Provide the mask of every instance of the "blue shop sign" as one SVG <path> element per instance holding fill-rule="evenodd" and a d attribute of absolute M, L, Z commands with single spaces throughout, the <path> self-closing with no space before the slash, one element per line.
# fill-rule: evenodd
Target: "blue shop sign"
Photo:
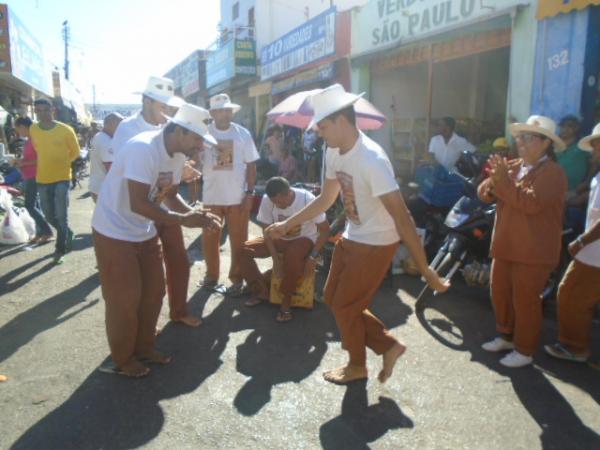
<path fill-rule="evenodd" d="M 531 108 L 532 113 L 546 115 L 557 121 L 569 114 L 580 115 L 584 120 L 583 129 L 588 130 L 593 124 L 593 119 L 596 94 L 598 87 L 598 74 L 600 70 L 600 54 L 597 36 L 597 31 L 600 24 L 600 8 L 587 8 L 580 11 L 573 11 L 543 20 L 538 23 L 538 37 L 536 45 L 536 56 Z"/>
<path fill-rule="evenodd" d="M 261 54 L 261 80 L 267 80 L 303 66 L 335 54 L 336 8 L 332 7 L 304 24 L 264 47 Z"/>
<path fill-rule="evenodd" d="M 256 76 L 256 63 L 255 44 L 253 40 L 236 40 L 230 41 L 208 56 L 206 66 L 206 87 L 209 88 L 225 81 L 233 78 L 237 75 L 244 76 Z"/>

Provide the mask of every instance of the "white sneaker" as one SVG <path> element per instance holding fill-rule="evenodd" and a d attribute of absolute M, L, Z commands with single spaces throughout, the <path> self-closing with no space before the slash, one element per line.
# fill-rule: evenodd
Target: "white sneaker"
<path fill-rule="evenodd" d="M 533 359 L 532 357 L 524 355 L 515 350 L 514 350 L 500 360 L 500 364 L 506 367 L 515 368 L 523 367 L 532 363 Z"/>
<path fill-rule="evenodd" d="M 491 341 L 482 344 L 482 348 L 487 351 L 492 352 L 498 352 L 508 350 L 513 350 L 515 345 L 511 342 L 501 337 L 497 337 Z"/>

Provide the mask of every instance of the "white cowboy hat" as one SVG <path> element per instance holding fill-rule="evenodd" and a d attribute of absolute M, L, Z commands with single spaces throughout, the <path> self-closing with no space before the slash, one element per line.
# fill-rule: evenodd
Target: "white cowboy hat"
<path fill-rule="evenodd" d="M 314 114 L 313 118 L 306 129 L 311 129 L 319 122 L 328 116 L 353 104 L 363 96 L 365 92 L 357 95 L 355 94 L 346 92 L 342 86 L 336 83 L 312 95 L 310 101 L 311 101 Z"/>
<path fill-rule="evenodd" d="M 593 147 L 591 146 L 591 142 L 596 139 L 600 139 L 600 123 L 598 123 L 593 129 L 591 134 L 581 139 L 578 144 L 581 149 L 589 152 L 593 151 Z"/>
<path fill-rule="evenodd" d="M 147 83 L 146 88 L 143 92 L 134 92 L 134 94 L 140 94 L 162 103 L 167 104 L 174 95 L 174 89 L 173 80 L 164 77 L 150 76 Z"/>
<path fill-rule="evenodd" d="M 169 107 L 180 108 L 182 105 L 186 103 L 184 99 L 178 96 L 173 95 L 166 103 Z"/>
<path fill-rule="evenodd" d="M 554 149 L 557 153 L 565 150 L 566 146 L 562 139 L 556 135 L 556 123 L 551 119 L 547 117 L 539 115 L 532 115 L 527 119 L 526 123 L 514 123 L 509 125 L 509 129 L 512 135 L 516 136 L 521 133 L 527 133 L 527 132 L 540 134 L 550 139 L 554 142 Z"/>
<path fill-rule="evenodd" d="M 163 114 L 169 121 L 189 130 L 194 133 L 199 135 L 206 141 L 214 145 L 217 145 L 217 141 L 209 132 L 208 126 L 207 124 L 211 119 L 209 112 L 205 109 L 195 105 L 184 103 L 173 117 Z"/>
<path fill-rule="evenodd" d="M 241 106 L 237 104 L 231 102 L 229 95 L 225 93 L 220 93 L 210 98 L 210 110 L 227 109 L 232 109 L 233 113 L 238 112 L 241 108 Z"/>

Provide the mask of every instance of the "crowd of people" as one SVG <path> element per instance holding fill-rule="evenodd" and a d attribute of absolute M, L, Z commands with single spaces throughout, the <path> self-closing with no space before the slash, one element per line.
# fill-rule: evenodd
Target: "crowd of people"
<path fill-rule="evenodd" d="M 102 129 L 91 138 L 91 169 L 89 187 L 94 203 L 92 234 L 106 312 L 106 330 L 113 366 L 104 370 L 134 378 L 149 374 L 149 364 L 168 364 L 171 358 L 155 349 L 157 321 L 165 293 L 168 298 L 170 319 L 195 328 L 202 322 L 188 311 L 187 297 L 191 272 L 181 227 L 202 228 L 202 249 L 207 268 L 199 288 L 233 297 L 247 296 L 242 304 L 251 307 L 269 300 L 269 276 L 279 277 L 283 299 L 275 320 L 282 323 L 292 321 L 291 298 L 301 278 L 315 270 L 315 261 L 329 237 L 329 226 L 325 213 L 341 194 L 347 219 L 345 231 L 336 244 L 323 294 L 337 322 L 348 363 L 324 373 L 325 380 L 340 384 L 367 377 L 366 348 L 383 357 L 379 380 L 385 382 L 406 348 L 369 309 L 373 298 L 401 242 L 406 246 L 416 266 L 432 290 L 444 293 L 450 284 L 430 268 L 414 222 L 398 186 L 392 164 L 383 148 L 357 128 L 354 104 L 360 97 L 335 84 L 312 95 L 314 116 L 302 141 L 302 163 L 291 154 L 283 127 L 273 126 L 266 141 L 268 153 L 262 160 L 250 132 L 233 120 L 240 108 L 225 92 L 211 97 L 208 110 L 175 98 L 172 79 L 151 76 L 142 95 L 141 111 L 127 119 L 116 113 L 106 116 Z M 542 321 L 540 294 L 560 255 L 565 204 L 572 208 L 588 205 L 584 219 L 573 212 L 570 217 L 581 222 L 581 233 L 568 247 L 573 259 L 558 292 L 560 332 L 557 342 L 544 348 L 553 357 L 584 362 L 590 354 L 590 330 L 595 307 L 600 299 L 600 173 L 590 173 L 600 161 L 600 123 L 589 136 L 579 140 L 576 118 L 569 117 L 560 123 L 560 137 L 552 120 L 543 116 L 532 116 L 524 123 L 513 123 L 509 128 L 515 143 L 512 150 L 505 139 L 496 141 L 498 152 L 490 157 L 477 192 L 483 202 L 497 202 L 497 214 L 491 248 L 492 265 L 491 290 L 498 336 L 482 345 L 487 352 L 511 351 L 499 362 L 509 368 L 529 365 L 539 344 Z M 36 241 L 47 242 L 56 234 L 55 263 L 62 263 L 74 237 L 68 222 L 68 192 L 72 161 L 79 155 L 79 145 L 73 129 L 53 119 L 51 103 L 44 99 L 35 101 L 36 124 L 27 118 L 17 119 L 18 133 L 29 138 L 22 158 L 17 163 L 23 172 L 27 208 L 37 223 Z M 447 117 L 440 122 L 440 133 L 431 140 L 429 151 L 442 166 L 452 168 L 464 150 L 474 151 L 474 147 L 455 133 L 455 122 Z M 270 174 L 257 216 L 264 236 L 248 240 L 248 229 L 258 171 Z M 228 287 L 220 283 L 220 245 L 223 226 L 227 226 L 231 250 Z M 195 184 L 202 177 L 202 208 L 181 198 L 180 184 Z M 305 176 L 323 180 L 318 197 L 292 183 Z M 255 259 L 272 258 L 272 272 L 261 274 Z"/>

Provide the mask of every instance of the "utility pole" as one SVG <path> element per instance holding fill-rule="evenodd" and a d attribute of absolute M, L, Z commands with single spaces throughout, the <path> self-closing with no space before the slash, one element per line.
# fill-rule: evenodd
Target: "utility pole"
<path fill-rule="evenodd" d="M 94 83 L 92 87 L 93 99 L 93 104 L 92 108 L 94 117 L 95 119 L 97 114 L 96 97 L 96 87 Z"/>
<path fill-rule="evenodd" d="M 65 51 L 64 68 L 65 78 L 69 81 L 69 63 L 68 52 L 70 36 L 70 31 L 67 19 L 62 24 L 63 28 L 62 30 L 62 34 L 64 42 L 64 53 Z"/>

